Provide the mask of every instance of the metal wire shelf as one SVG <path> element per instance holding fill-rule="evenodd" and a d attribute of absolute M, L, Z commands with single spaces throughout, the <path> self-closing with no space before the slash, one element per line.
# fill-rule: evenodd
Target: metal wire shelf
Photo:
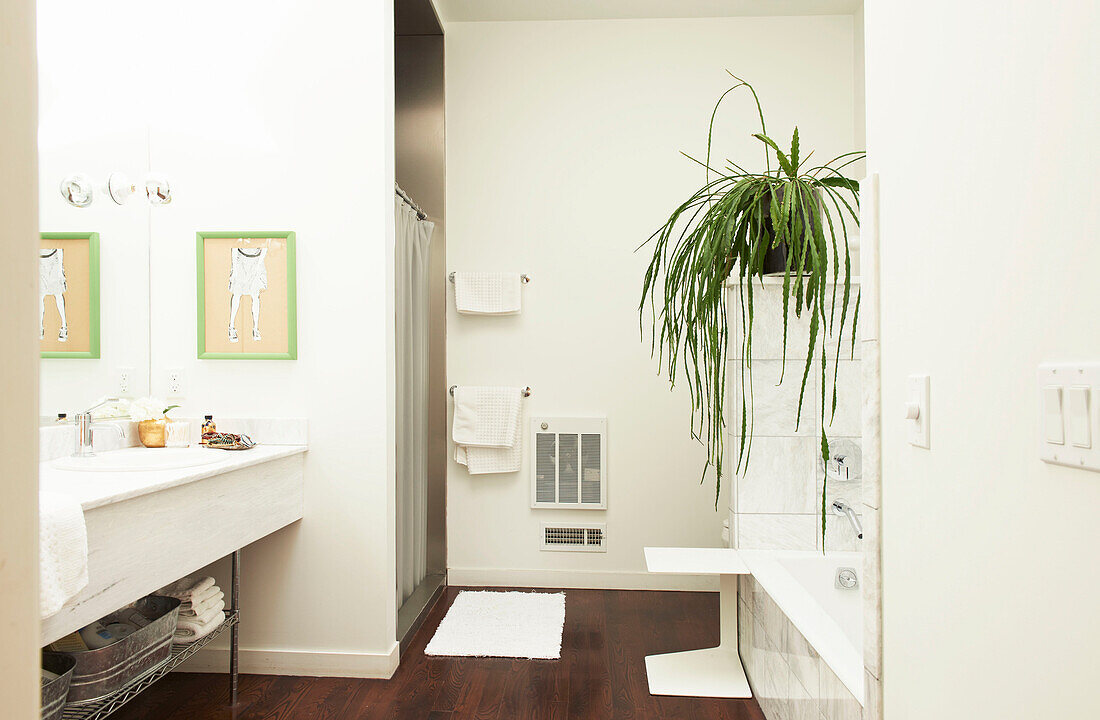
<path fill-rule="evenodd" d="M 172 645 L 169 659 L 146 674 L 135 679 L 127 685 L 105 698 L 84 704 L 67 706 L 62 715 L 62 720 L 97 720 L 109 716 L 193 655 L 203 646 L 239 622 L 239 611 L 227 610 L 225 621 L 215 630 L 208 635 L 192 643 Z"/>

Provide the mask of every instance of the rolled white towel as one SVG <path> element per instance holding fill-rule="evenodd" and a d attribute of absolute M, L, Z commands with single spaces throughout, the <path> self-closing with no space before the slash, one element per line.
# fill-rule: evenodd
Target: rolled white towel
<path fill-rule="evenodd" d="M 196 617 L 202 615 L 221 601 L 224 607 L 224 594 L 217 586 L 213 586 L 210 593 L 181 604 L 179 613 L 181 617 L 185 616 Z"/>
<path fill-rule="evenodd" d="M 213 577 L 185 577 L 159 590 L 156 594 L 176 598 L 184 602 L 191 601 L 195 596 L 202 597 L 203 593 L 209 593 L 210 588 L 214 587 L 215 581 Z"/>

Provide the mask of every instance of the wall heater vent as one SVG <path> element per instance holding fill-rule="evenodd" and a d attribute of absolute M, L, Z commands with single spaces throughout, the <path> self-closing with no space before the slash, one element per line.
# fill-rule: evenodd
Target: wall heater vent
<path fill-rule="evenodd" d="M 606 552 L 606 526 L 602 524 L 577 524 L 543 523 L 541 527 L 542 531 L 542 541 L 541 550 L 546 551 Z"/>
<path fill-rule="evenodd" d="M 605 418 L 543 418 L 531 418 L 531 445 L 535 450 L 535 461 L 532 465 L 531 500 L 532 508 L 607 509 L 606 481 L 607 477 L 607 435 Z"/>

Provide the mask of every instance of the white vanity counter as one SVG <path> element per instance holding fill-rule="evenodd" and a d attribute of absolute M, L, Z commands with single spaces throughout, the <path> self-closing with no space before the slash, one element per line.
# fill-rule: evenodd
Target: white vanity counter
<path fill-rule="evenodd" d="M 224 451 L 193 447 L 177 454 L 185 466 L 150 470 L 62 470 L 54 460 L 40 463 L 40 491 L 66 494 L 81 501 L 88 533 L 88 586 L 58 612 L 42 621 L 41 639 L 43 646 L 117 609 L 303 518 L 305 445 L 260 445 L 247 451 Z M 154 467 L 172 458 L 168 450 L 131 448 L 103 453 L 94 459 L 103 466 Z"/>
<path fill-rule="evenodd" d="M 78 498 L 85 512 L 103 506 L 182 485 L 218 475 L 306 452 L 306 445 L 258 445 L 252 449 L 243 451 L 224 451 L 195 447 L 183 449 L 182 453 L 195 454 L 198 458 L 190 466 L 151 470 L 99 471 L 58 469 L 56 459 L 40 463 L 39 483 L 40 491 L 61 493 Z M 142 447 L 134 447 L 100 454 L 98 458 L 108 459 L 122 455 L 135 458 L 178 452 L 174 449 L 150 449 Z"/>

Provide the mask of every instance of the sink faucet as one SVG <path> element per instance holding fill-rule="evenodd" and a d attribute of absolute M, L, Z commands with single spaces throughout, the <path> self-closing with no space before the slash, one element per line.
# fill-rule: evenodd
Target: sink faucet
<path fill-rule="evenodd" d="M 834 514 L 844 516 L 848 519 L 854 530 L 858 539 L 863 539 L 863 532 L 860 520 L 854 509 L 843 499 L 837 499 L 832 502 L 832 507 Z"/>
<path fill-rule="evenodd" d="M 72 457 L 89 457 L 94 456 L 93 447 L 93 437 L 92 428 L 98 426 L 114 428 L 118 432 L 120 440 L 125 437 L 125 433 L 120 426 L 107 423 L 93 423 L 92 412 L 103 405 L 112 402 L 118 402 L 118 398 L 111 397 L 103 399 L 83 412 L 75 414 L 74 422 L 76 429 L 76 448 Z"/>

